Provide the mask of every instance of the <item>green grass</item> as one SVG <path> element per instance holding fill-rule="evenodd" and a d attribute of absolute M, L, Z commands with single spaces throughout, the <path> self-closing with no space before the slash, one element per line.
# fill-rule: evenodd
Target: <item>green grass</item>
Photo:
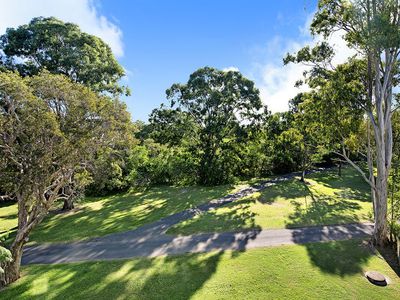
<path fill-rule="evenodd" d="M 87 198 L 78 204 L 78 209 L 68 213 L 50 213 L 36 229 L 32 233 L 29 240 L 37 243 L 48 242 L 63 242 L 83 239 L 134 229 L 140 226 L 160 219 L 161 218 L 225 195 L 231 191 L 233 187 L 226 185 L 215 187 L 169 187 L 165 186 L 152 188 L 144 192 L 100 198 Z M 17 225 L 16 214 L 16 204 L 7 206 L 0 207 L 0 227 L 3 232 L 9 231 Z"/>
<path fill-rule="evenodd" d="M 368 186 L 356 171 L 349 167 L 344 169 L 342 177 L 336 176 L 336 171 L 324 172 L 311 175 L 307 178 L 307 185 L 296 179 L 280 183 L 221 208 L 200 214 L 193 218 L 182 222 L 169 229 L 168 233 L 175 234 L 190 234 L 202 232 L 216 232 L 233 231 L 250 228 L 291 228 L 305 226 L 352 223 L 357 222 L 369 221 L 372 214 L 372 205 L 370 199 Z"/>
<path fill-rule="evenodd" d="M 368 187 L 361 177 L 351 168 L 345 168 L 341 179 L 333 172 L 325 172 L 309 176 L 308 180 L 309 184 L 305 185 L 297 180 L 280 183 L 267 189 L 226 206 L 197 216 L 192 219 L 183 222 L 170 229 L 167 233 L 178 234 L 190 234 L 200 232 L 213 232 L 232 231 L 249 228 L 275 228 L 294 227 L 323 224 L 335 224 L 368 221 L 372 211 Z M 225 195 L 233 190 L 233 186 L 205 187 L 172 187 L 163 186 L 152 188 L 144 192 L 131 194 L 99 198 L 86 198 L 78 205 L 78 209 L 69 213 L 50 213 L 45 219 L 33 232 L 30 237 L 30 242 L 63 242 L 84 239 L 133 229 L 161 218 Z M 17 224 L 16 214 L 17 210 L 16 205 L 3 204 L 0 208 L 0 236 L 12 231 Z M 246 182 L 241 184 L 237 188 L 246 186 Z"/>
<path fill-rule="evenodd" d="M 18 223 L 17 216 L 17 205 L 14 203 L 10 202 L 6 202 L 0 203 L 0 238 L 5 236 L 9 233 L 8 232 L 12 230 L 16 227 Z"/>
<path fill-rule="evenodd" d="M 35 265 L 23 267 L 23 277 L 15 283 L 0 292 L 0 299 L 176 299 L 390 299 L 400 299 L 400 280 L 384 260 L 372 254 L 360 240 L 277 247 L 251 250 L 244 252 L 215 252 L 204 254 L 191 254 L 156 258 L 53 265 Z M 386 287 L 378 287 L 371 284 L 364 278 L 363 273 L 368 270 L 376 270 L 382 272 L 391 279 L 392 283 Z"/>

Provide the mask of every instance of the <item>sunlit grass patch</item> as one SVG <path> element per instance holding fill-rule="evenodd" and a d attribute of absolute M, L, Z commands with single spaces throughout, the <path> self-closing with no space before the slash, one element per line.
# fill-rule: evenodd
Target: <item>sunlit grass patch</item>
<path fill-rule="evenodd" d="M 333 170 L 313 174 L 308 176 L 305 184 L 297 179 L 281 182 L 267 188 L 259 193 L 255 193 L 221 208 L 200 214 L 191 219 L 183 221 L 170 229 L 167 233 L 176 234 L 190 234 L 202 232 L 213 232 L 234 231 L 252 228 L 289 228 L 305 226 L 339 224 L 370 221 L 372 214 L 372 205 L 370 201 L 368 186 L 356 171 L 349 167 L 344 169 L 341 178 Z"/>
<path fill-rule="evenodd" d="M 125 260 L 48 265 L 34 265 L 23 267 L 23 277 L 0 293 L 0 298 L 5 299 L 177 299 L 358 299 L 399 299 L 400 291 L 400 280 L 384 260 L 376 256 L 359 240 L 322 243 L 254 249 L 243 252 L 232 251 Z M 378 270 L 391 279 L 391 284 L 384 288 L 372 285 L 364 276 L 366 270 Z"/>

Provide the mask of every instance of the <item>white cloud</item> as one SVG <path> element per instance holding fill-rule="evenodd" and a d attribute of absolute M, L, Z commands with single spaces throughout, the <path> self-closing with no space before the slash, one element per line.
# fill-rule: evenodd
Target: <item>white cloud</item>
<path fill-rule="evenodd" d="M 234 66 L 230 66 L 230 67 L 223 68 L 222 71 L 225 72 L 234 71 L 239 72 L 239 68 L 238 68 Z"/>
<path fill-rule="evenodd" d="M 269 110 L 273 112 L 282 112 L 288 110 L 288 101 L 299 93 L 310 89 L 305 85 L 298 88 L 294 87 L 296 81 L 302 78 L 305 67 L 300 65 L 290 65 L 283 68 L 272 64 L 269 64 L 264 66 L 262 73 L 262 82 L 260 86 L 260 95 L 263 103 L 267 105 Z"/>
<path fill-rule="evenodd" d="M 47 17 L 54 16 L 66 22 L 71 22 L 79 25 L 82 31 L 92 34 L 101 38 L 109 44 L 114 54 L 118 57 L 123 57 L 123 52 L 122 33 L 118 26 L 111 22 L 104 16 L 99 14 L 94 4 L 91 0 L 4 0 L 0 12 L 0 34 L 4 34 L 7 27 L 16 27 L 20 25 L 28 23 L 32 18 L 40 16 Z"/>
<path fill-rule="evenodd" d="M 260 90 L 261 98 L 264 104 L 273 112 L 282 112 L 288 110 L 288 102 L 299 93 L 310 89 L 305 85 L 299 88 L 294 86 L 299 79 L 303 79 L 303 72 L 307 70 L 306 66 L 299 64 L 291 64 L 284 66 L 282 60 L 287 53 L 294 53 L 306 45 L 314 46 L 317 42 L 322 41 L 322 37 L 317 37 L 313 39 L 307 31 L 312 19 L 312 15 L 306 19 L 303 26 L 299 27 L 299 40 L 294 40 L 284 39 L 276 37 L 267 43 L 267 47 L 263 52 L 268 61 L 263 63 L 256 63 L 252 76 Z M 329 38 L 329 42 L 333 47 L 336 54 L 333 60 L 333 64 L 335 65 L 346 62 L 347 58 L 356 54 L 356 52 L 348 47 L 342 37 L 344 33 L 336 32 Z"/>

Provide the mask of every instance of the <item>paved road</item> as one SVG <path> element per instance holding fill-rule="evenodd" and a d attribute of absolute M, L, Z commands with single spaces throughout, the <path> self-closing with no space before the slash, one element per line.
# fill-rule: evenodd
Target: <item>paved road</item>
<path fill-rule="evenodd" d="M 170 254 L 178 254 L 190 252 L 204 252 L 216 250 L 243 250 L 251 248 L 281 245 L 346 239 L 364 237 L 370 235 L 373 230 L 372 224 L 356 224 L 337 226 L 324 226 L 293 229 L 259 230 L 250 230 L 239 232 L 196 234 L 188 236 L 175 236 L 165 234 L 168 228 L 184 220 L 191 218 L 197 213 L 207 211 L 230 203 L 250 194 L 264 189 L 281 181 L 288 180 L 299 174 L 294 173 L 263 182 L 259 184 L 201 205 L 172 215 L 150 224 L 145 225 L 134 230 L 109 235 L 84 241 L 59 244 L 44 244 L 25 247 L 22 262 L 24 264 L 41 263 L 45 264 L 112 259 L 136 257 L 151 257 Z"/>
<path fill-rule="evenodd" d="M 143 231 L 140 235 L 120 234 L 120 240 L 106 238 L 89 241 L 64 244 L 45 244 L 29 247 L 25 250 L 22 261 L 23 264 L 31 264 L 35 263 L 48 264 L 100 260 L 116 259 L 136 257 L 151 257 L 163 255 L 204 252 L 219 250 L 244 250 L 253 248 L 324 241 L 341 240 L 366 237 L 373 233 L 373 224 L 349 224 L 351 225 L 309 227 L 293 229 L 254 230 L 232 233 L 222 233 L 200 234 L 185 236 L 174 236 L 163 234 L 156 236 L 148 232 Z"/>

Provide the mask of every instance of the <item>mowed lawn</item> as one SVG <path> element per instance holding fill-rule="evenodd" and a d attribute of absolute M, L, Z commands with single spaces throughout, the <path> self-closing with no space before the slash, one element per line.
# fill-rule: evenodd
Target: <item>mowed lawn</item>
<path fill-rule="evenodd" d="M 335 171 L 327 171 L 311 175 L 307 179 L 307 185 L 296 179 L 280 183 L 221 208 L 206 213 L 202 213 L 171 228 L 167 233 L 176 234 L 189 234 L 201 232 L 212 232 L 233 231 L 251 228 L 275 228 L 294 227 L 325 224 L 339 224 L 366 221 L 370 220 L 372 212 L 368 186 L 357 172 L 350 167 L 343 169 L 343 177 L 338 177 Z M 161 218 L 225 195 L 245 186 L 245 182 L 236 186 L 229 185 L 214 187 L 171 187 L 165 186 L 153 187 L 146 191 L 130 194 L 98 198 L 86 198 L 78 204 L 77 210 L 66 213 L 59 213 L 51 212 L 33 232 L 30 237 L 30 243 L 53 242 L 64 242 L 85 239 L 133 229 Z M 13 233 L 17 224 L 17 205 L 4 202 L 0 208 L 0 236 L 9 233 Z"/>
<path fill-rule="evenodd" d="M 202 232 L 215 232 L 234 231 L 251 228 L 291 228 L 305 226 L 339 224 L 370 221 L 372 216 L 372 204 L 370 198 L 369 188 L 360 175 L 351 166 L 343 169 L 342 177 L 338 176 L 336 170 L 326 171 L 309 175 L 305 184 L 296 179 L 279 183 L 266 189 L 223 207 L 205 213 L 201 213 L 192 219 L 184 221 L 169 229 L 168 233 L 175 234 L 190 234 Z"/>
<path fill-rule="evenodd" d="M 226 185 L 215 187 L 169 187 L 165 186 L 155 187 L 143 192 L 99 198 L 87 198 L 80 202 L 76 210 L 66 213 L 59 213 L 51 212 L 33 232 L 30 237 L 30 242 L 62 242 L 85 239 L 133 229 L 145 224 L 161 219 L 161 218 L 225 195 L 233 190 L 233 186 Z M 0 235 L 12 234 L 17 225 L 17 204 L 4 203 L 0 208 Z"/>
<path fill-rule="evenodd" d="M 33 265 L 23 267 L 23 277 L 0 293 L 0 299 L 176 299 L 390 299 L 400 299 L 400 280 L 386 262 L 371 252 L 366 244 L 359 240 L 321 243 L 249 250 L 245 252 L 215 252 L 203 254 L 192 254 L 145 259 L 77 263 L 54 265 Z M 392 283 L 386 287 L 378 287 L 369 283 L 363 274 L 368 270 L 377 270 L 389 277 Z"/>

